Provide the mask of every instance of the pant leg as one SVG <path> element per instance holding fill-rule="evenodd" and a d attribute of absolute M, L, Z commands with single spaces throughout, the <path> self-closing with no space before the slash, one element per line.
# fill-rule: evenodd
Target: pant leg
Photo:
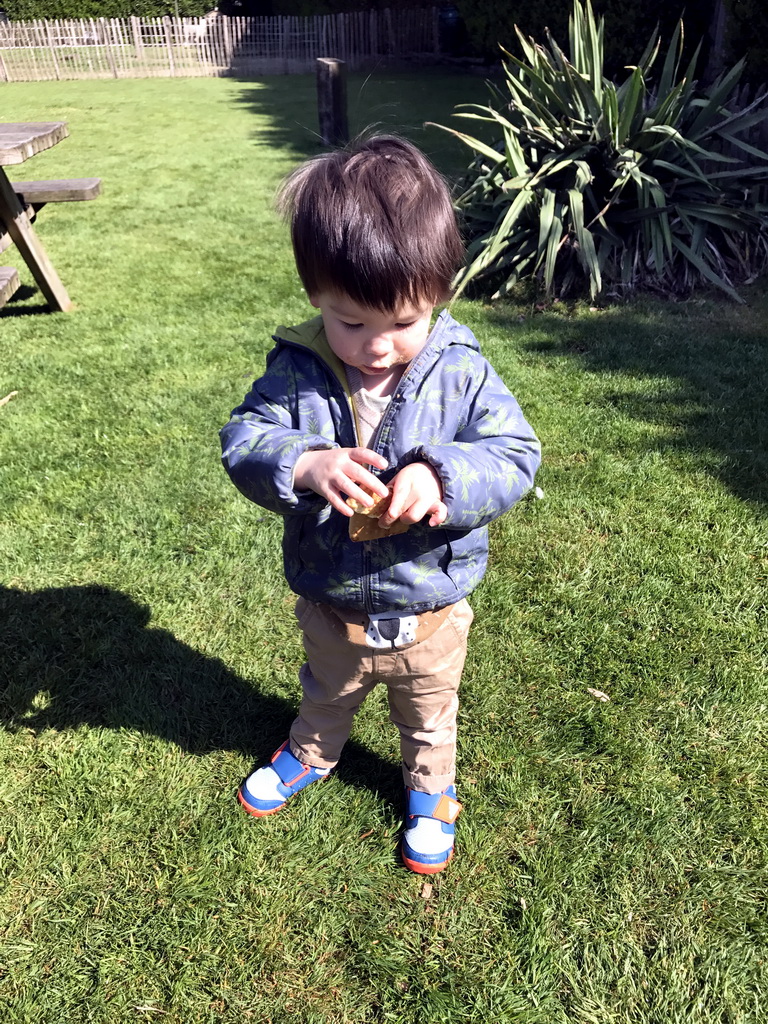
<path fill-rule="evenodd" d="M 379 679 L 373 673 L 373 651 L 350 643 L 340 632 L 332 612 L 325 607 L 300 598 L 295 608 L 303 634 L 303 640 L 307 661 L 300 670 L 299 677 L 304 692 L 298 715 L 291 727 L 289 741 L 291 751 L 301 762 L 327 769 L 336 765 L 350 732 L 355 712 Z"/>
<path fill-rule="evenodd" d="M 456 735 L 456 718 L 459 704 L 458 690 L 466 655 L 467 636 L 473 617 L 469 604 L 464 600 L 458 602 L 441 626 L 431 637 L 398 654 L 398 664 L 392 677 L 386 678 L 390 708 L 390 718 L 400 731 L 404 784 L 415 790 L 432 794 L 440 792 L 455 781 Z"/>

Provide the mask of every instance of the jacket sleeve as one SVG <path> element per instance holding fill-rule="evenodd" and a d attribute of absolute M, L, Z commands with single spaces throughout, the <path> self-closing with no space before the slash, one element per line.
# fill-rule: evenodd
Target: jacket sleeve
<path fill-rule="evenodd" d="M 429 462 L 439 475 L 448 512 L 444 528 L 466 530 L 483 526 L 509 509 L 530 489 L 541 458 L 540 442 L 524 417 L 517 402 L 488 362 L 478 355 L 471 388 L 465 399 L 467 411 L 453 442 L 421 445 L 411 457 Z"/>
<path fill-rule="evenodd" d="M 299 380 L 300 376 L 287 350 L 276 350 L 269 355 L 266 374 L 255 382 L 241 405 L 234 409 L 229 422 L 220 432 L 223 463 L 236 487 L 249 499 L 269 510 L 283 515 L 316 512 L 326 505 L 325 499 L 311 490 L 297 492 L 293 486 L 294 469 L 299 456 L 307 451 L 335 448 L 339 446 L 334 440 L 301 428 Z M 311 425 L 312 416 L 303 417 Z"/>

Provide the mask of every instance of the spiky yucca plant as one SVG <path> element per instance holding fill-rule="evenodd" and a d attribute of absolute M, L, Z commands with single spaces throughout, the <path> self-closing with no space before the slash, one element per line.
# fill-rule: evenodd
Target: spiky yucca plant
<path fill-rule="evenodd" d="M 764 96 L 739 111 L 732 104 L 744 63 L 740 62 L 704 91 L 694 79 L 698 49 L 681 75 L 683 26 L 678 25 L 656 80 L 651 77 L 661 48 L 657 31 L 637 64 L 620 86 L 603 77 L 603 20 L 596 21 L 590 1 L 575 0 L 569 26 L 570 57 L 563 52 L 549 33 L 546 47 L 518 33 L 524 60 L 504 50 L 505 91 L 491 84 L 493 100 L 489 105 L 463 104 L 456 116 L 491 123 L 502 135 L 492 145 L 449 127 L 439 126 L 459 137 L 477 153 L 457 202 L 469 242 L 467 265 L 456 281 L 459 294 L 471 284 L 476 292 L 498 298 L 524 277 L 540 276 L 548 294 L 566 295 L 587 289 L 593 298 L 646 286 L 677 295 L 701 283 L 714 284 L 740 302 L 735 286 L 756 274 L 768 256 L 768 207 L 756 201 L 757 185 L 768 181 L 768 155 L 745 140 L 743 134 L 768 116 Z"/>

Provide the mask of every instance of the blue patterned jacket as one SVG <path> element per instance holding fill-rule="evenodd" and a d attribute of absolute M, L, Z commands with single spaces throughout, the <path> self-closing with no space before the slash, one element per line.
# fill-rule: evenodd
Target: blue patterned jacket
<path fill-rule="evenodd" d="M 291 481 L 296 461 L 305 450 L 359 446 L 356 417 L 343 366 L 327 345 L 321 316 L 293 328 L 279 328 L 265 371 L 221 432 L 224 465 L 237 488 L 252 501 L 284 516 L 283 556 L 286 580 L 294 592 L 310 600 L 357 611 L 412 613 L 437 609 L 466 597 L 481 580 L 487 565 L 487 524 L 512 506 L 530 488 L 540 460 L 540 446 L 517 403 L 480 351 L 473 334 L 444 311 L 437 319 L 425 345 L 401 378 L 378 432 L 375 449 L 388 460 L 389 468 L 379 475 L 386 484 L 404 465 L 427 460 L 439 474 L 448 515 L 444 525 L 431 529 L 423 520 L 406 533 L 370 542 L 350 542 L 347 519 L 313 491 L 294 492 Z"/>

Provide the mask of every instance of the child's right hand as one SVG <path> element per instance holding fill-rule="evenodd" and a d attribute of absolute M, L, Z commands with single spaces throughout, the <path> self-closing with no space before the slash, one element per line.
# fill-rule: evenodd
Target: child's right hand
<path fill-rule="evenodd" d="M 297 490 L 310 489 L 323 497 L 335 508 L 347 517 L 352 517 L 353 511 L 346 503 L 345 496 L 351 497 L 367 506 L 373 504 L 370 494 L 387 497 L 389 488 L 365 467 L 369 465 L 384 471 L 388 465 L 387 460 L 370 449 L 358 447 L 354 448 L 339 448 L 304 452 L 297 461 L 294 474 L 294 485 Z"/>

